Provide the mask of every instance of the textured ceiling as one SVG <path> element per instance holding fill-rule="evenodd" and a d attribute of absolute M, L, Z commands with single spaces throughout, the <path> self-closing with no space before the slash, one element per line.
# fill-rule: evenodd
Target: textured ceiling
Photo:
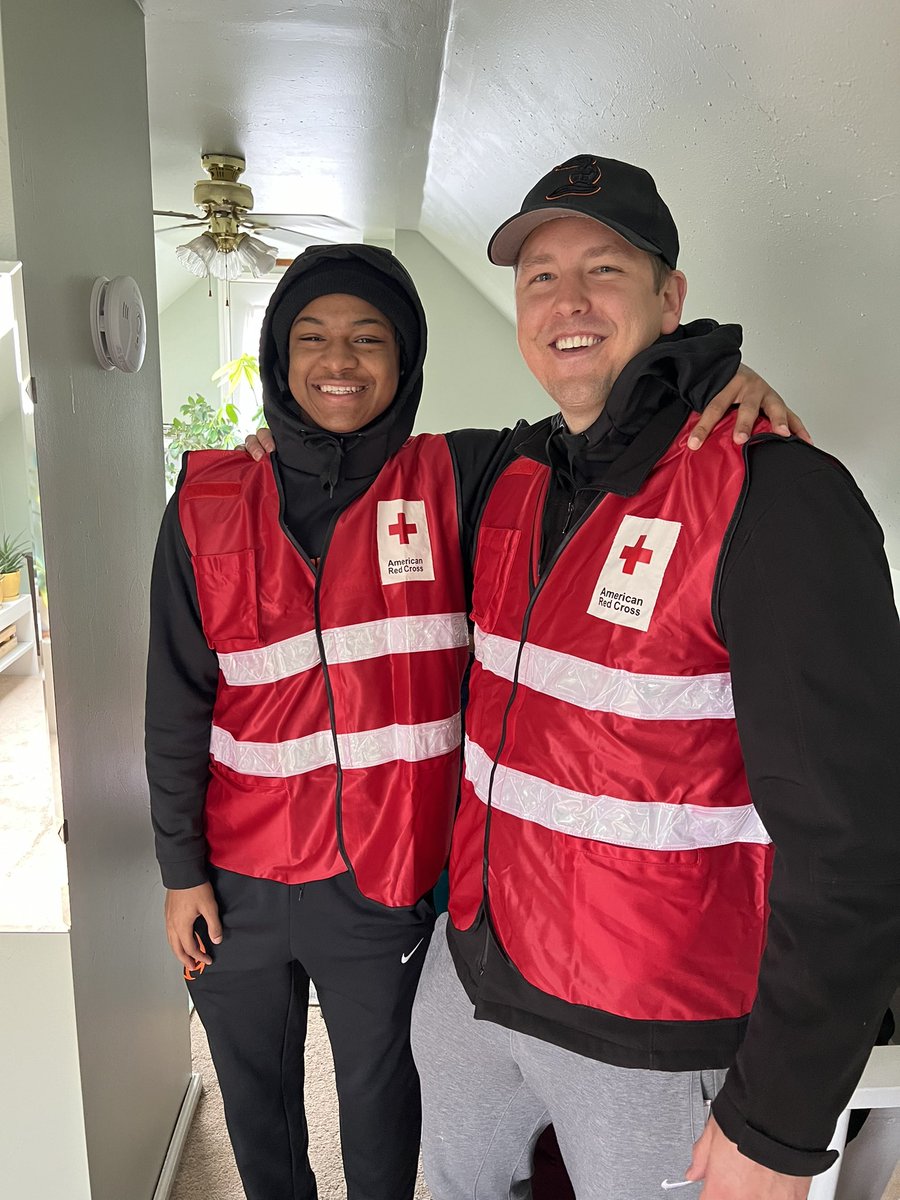
<path fill-rule="evenodd" d="M 200 153 L 214 151 L 244 154 L 248 164 L 243 180 L 252 187 L 257 212 L 332 214 L 368 236 L 390 240 L 395 228 L 417 228 L 449 12 L 449 0 L 350 0 L 342 2 L 280 4 L 267 0 L 250 5 L 232 0 L 145 0 L 154 208 L 190 212 L 193 181 L 202 177 Z M 169 250 L 162 263 L 160 293 L 164 304 L 182 278 Z"/>
<path fill-rule="evenodd" d="M 486 239 L 541 173 L 573 153 L 588 151 L 630 159 L 651 169 L 679 224 L 689 286 L 688 313 L 744 322 L 747 354 L 803 411 L 824 444 L 837 447 L 859 476 L 887 526 L 895 562 L 900 562 L 899 418 L 891 352 L 898 309 L 900 203 L 898 119 L 900 6 L 893 0 L 794 0 L 648 0 L 627 4 L 603 0 L 385 0 L 253 5 L 195 0 L 145 0 L 155 206 L 185 209 L 204 149 L 243 151 L 259 210 L 327 212 L 389 242 L 394 227 L 418 228 L 488 297 L 510 314 L 510 273 L 487 265 Z"/>

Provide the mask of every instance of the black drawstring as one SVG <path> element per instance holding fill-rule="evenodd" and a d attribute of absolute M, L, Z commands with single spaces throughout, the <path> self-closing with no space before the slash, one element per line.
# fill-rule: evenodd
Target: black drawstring
<path fill-rule="evenodd" d="M 302 430 L 301 435 L 306 447 L 313 452 L 322 465 L 318 475 L 323 488 L 328 491 L 329 497 L 333 498 L 335 488 L 340 477 L 342 461 L 346 452 L 360 439 L 358 434 L 345 438 L 324 432 Z"/>

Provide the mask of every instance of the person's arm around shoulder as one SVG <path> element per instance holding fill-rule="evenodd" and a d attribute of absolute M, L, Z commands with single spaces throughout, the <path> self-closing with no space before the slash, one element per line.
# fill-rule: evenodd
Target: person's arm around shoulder
<path fill-rule="evenodd" d="M 739 411 L 732 438 L 736 444 L 744 444 L 751 435 L 754 423 L 761 413 L 768 419 L 775 433 L 786 438 L 796 436 L 807 442 L 813 441 L 801 418 L 788 407 L 780 395 L 753 369 L 742 363 L 732 378 L 709 402 L 691 434 L 688 445 L 694 451 L 701 447 L 716 424 L 726 416 L 732 407 L 737 406 Z M 275 451 L 275 443 L 269 428 L 261 427 L 253 434 L 246 436 L 243 448 L 256 462 Z M 464 435 L 481 433 L 493 438 L 503 437 L 510 431 L 478 430 L 460 430 L 455 433 Z M 489 469 L 491 454 L 488 447 L 487 464 Z"/>
<path fill-rule="evenodd" d="M 756 371 L 741 362 L 731 380 L 709 401 L 688 440 L 688 449 L 699 450 L 715 426 L 736 406 L 738 413 L 733 433 L 734 444 L 742 445 L 750 439 L 755 421 L 762 414 L 768 419 L 774 433 L 785 438 L 793 436 L 811 444 L 812 439 L 801 418 L 788 407 L 781 396 Z"/>

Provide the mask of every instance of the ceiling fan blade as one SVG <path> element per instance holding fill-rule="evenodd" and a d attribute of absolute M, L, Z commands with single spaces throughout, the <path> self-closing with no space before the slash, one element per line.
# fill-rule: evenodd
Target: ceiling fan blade
<path fill-rule="evenodd" d="M 312 242 L 317 241 L 335 242 L 333 238 L 324 238 L 321 234 L 307 231 L 297 227 L 289 228 L 284 226 L 272 225 L 269 224 L 261 225 L 254 224 L 251 228 L 259 230 L 271 230 L 289 234 L 297 238 Z"/>
<path fill-rule="evenodd" d="M 191 214 L 183 212 L 164 210 L 153 210 L 153 216 L 180 217 L 192 220 L 202 220 L 197 213 Z"/>
<path fill-rule="evenodd" d="M 293 213 L 295 214 L 259 213 L 254 211 L 248 214 L 245 219 L 251 223 L 268 223 L 274 227 L 302 229 L 307 228 L 319 228 L 339 230 L 344 229 L 352 229 L 356 227 L 344 221 L 325 214 Z"/>
<path fill-rule="evenodd" d="M 164 233 L 173 230 L 188 228 L 195 228 L 199 226 L 206 226 L 207 222 L 202 220 L 200 221 L 193 221 L 178 225 L 158 228 L 155 232 L 160 233 Z"/>

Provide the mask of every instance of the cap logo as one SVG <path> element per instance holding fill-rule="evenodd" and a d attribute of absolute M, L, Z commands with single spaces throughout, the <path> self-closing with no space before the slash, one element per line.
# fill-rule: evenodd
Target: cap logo
<path fill-rule="evenodd" d="M 567 181 L 546 195 L 545 199 L 549 201 L 559 200 L 568 197 L 593 195 L 600 191 L 601 170 L 599 161 L 596 157 L 588 155 L 579 155 L 554 168 L 554 171 L 567 171 Z"/>

